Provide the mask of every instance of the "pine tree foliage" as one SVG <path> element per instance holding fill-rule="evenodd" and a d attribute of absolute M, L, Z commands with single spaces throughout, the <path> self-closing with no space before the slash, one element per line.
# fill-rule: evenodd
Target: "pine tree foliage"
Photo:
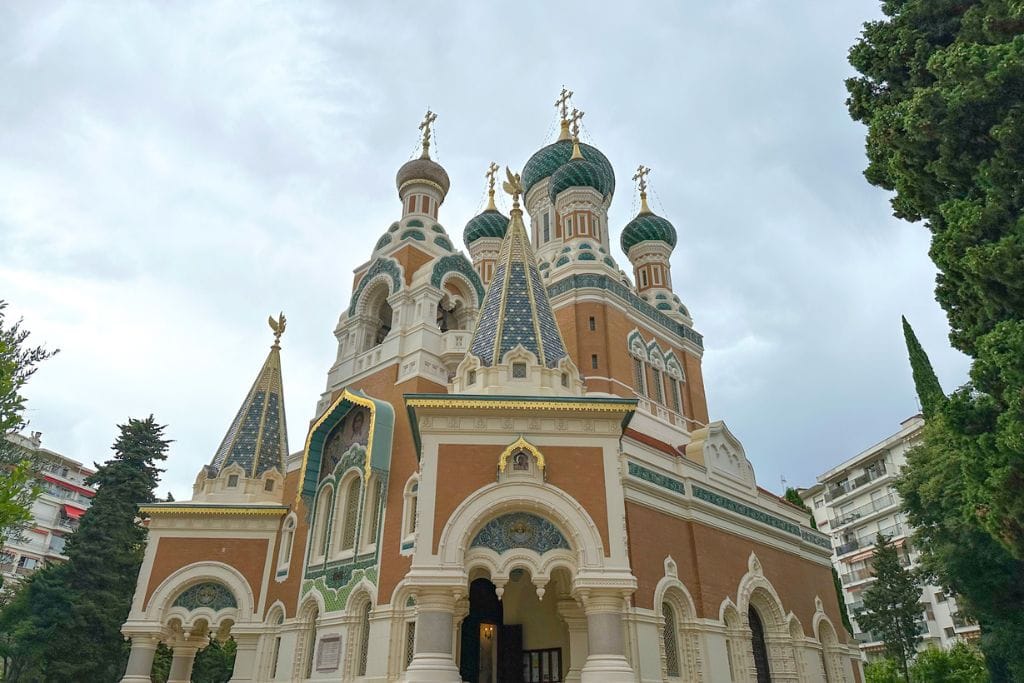
<path fill-rule="evenodd" d="M 915 387 L 922 407 L 922 413 L 926 419 L 932 417 L 945 401 L 945 395 L 928 357 L 906 318 L 902 316 L 902 325 Z"/>
<path fill-rule="evenodd" d="M 921 590 L 913 573 L 902 565 L 896 546 L 882 534 L 878 534 L 874 548 L 873 567 L 875 580 L 864 592 L 864 611 L 857 616 L 858 623 L 865 632 L 873 632 L 883 641 L 887 655 L 895 659 L 905 676 L 909 680 L 909 663 L 920 640 L 919 628 L 923 611 L 920 604 Z"/>
<path fill-rule="evenodd" d="M 142 420 L 132 419 L 119 427 L 120 433 L 113 446 L 114 458 L 99 466 L 87 483 L 98 488 L 90 508 L 82 517 L 80 526 L 70 537 L 64 549 L 69 561 L 39 570 L 0 616 L 0 630 L 14 634 L 4 646 L 16 667 L 16 675 L 8 681 L 94 681 L 98 683 L 118 681 L 123 672 L 128 649 L 119 630 L 129 610 L 143 556 L 146 531 L 138 522 L 138 505 L 155 502 L 154 491 L 160 471 L 156 464 L 165 459 L 168 441 L 163 438 L 164 428 L 151 417 Z"/>
<path fill-rule="evenodd" d="M 847 81 L 849 114 L 868 126 L 866 177 L 871 183 L 893 191 L 894 215 L 913 221 L 923 220 L 932 234 L 930 254 L 939 271 L 935 295 L 950 319 L 952 345 L 974 358 L 971 381 L 965 392 L 978 432 L 960 432 L 967 506 L 961 513 L 972 518 L 1019 559 L 1024 559 L 1024 449 L 1024 275 L 1024 192 L 1020 192 L 1024 160 L 1024 4 L 1014 0 L 883 0 L 884 20 L 866 23 L 861 39 L 850 49 L 850 62 L 860 74 Z M 923 392 L 922 402 L 932 397 L 931 390 Z"/>

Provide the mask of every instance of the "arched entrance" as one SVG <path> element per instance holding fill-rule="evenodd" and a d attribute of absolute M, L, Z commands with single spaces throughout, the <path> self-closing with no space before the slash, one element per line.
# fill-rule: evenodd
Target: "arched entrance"
<path fill-rule="evenodd" d="M 460 674 L 463 680 L 472 683 L 546 683 L 566 680 L 570 664 L 570 641 L 569 628 L 563 614 L 568 606 L 576 606 L 570 595 L 570 578 L 567 571 L 558 569 L 542 589 L 538 587 L 528 569 L 516 567 L 499 587 L 488 578 L 476 578 L 469 585 L 469 612 L 461 624 Z"/>
<path fill-rule="evenodd" d="M 756 609 L 751 604 L 748 608 L 748 621 L 751 633 L 754 663 L 757 683 L 771 683 L 768 652 L 765 638 L 764 625 Z"/>

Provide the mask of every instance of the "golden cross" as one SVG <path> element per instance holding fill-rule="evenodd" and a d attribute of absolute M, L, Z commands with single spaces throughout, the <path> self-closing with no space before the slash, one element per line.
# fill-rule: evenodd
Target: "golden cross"
<path fill-rule="evenodd" d="M 424 149 L 428 149 L 430 142 L 431 130 L 431 126 L 437 118 L 437 115 L 428 109 L 423 120 L 419 126 L 419 128 L 423 133 L 423 142 Z"/>
<path fill-rule="evenodd" d="M 573 108 L 571 116 L 568 119 L 572 127 L 572 134 L 574 139 L 578 139 L 580 124 L 580 122 L 584 116 L 584 112 L 577 109 Z"/>
<path fill-rule="evenodd" d="M 561 118 L 563 121 L 567 120 L 568 112 L 568 103 L 574 92 L 567 90 L 563 85 L 559 98 L 555 101 L 555 106 L 559 109 Z"/>
<path fill-rule="evenodd" d="M 495 176 L 500 169 L 500 168 L 495 162 L 491 162 L 485 175 L 488 179 L 488 185 L 489 191 L 492 195 L 494 191 L 495 181 Z"/>
<path fill-rule="evenodd" d="M 651 169 L 641 164 L 638 168 L 632 179 L 637 182 L 640 193 L 645 193 L 647 188 L 646 176 L 650 173 Z"/>

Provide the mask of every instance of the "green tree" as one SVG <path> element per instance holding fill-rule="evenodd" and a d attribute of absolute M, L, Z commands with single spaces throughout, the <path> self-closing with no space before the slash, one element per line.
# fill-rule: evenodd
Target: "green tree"
<path fill-rule="evenodd" d="M 857 617 L 858 623 L 864 631 L 875 633 L 884 642 L 886 654 L 896 661 L 904 675 L 905 680 L 909 680 L 909 663 L 920 640 L 919 627 L 922 611 L 920 603 L 921 590 L 913 573 L 901 564 L 897 549 L 890 539 L 879 533 L 874 548 L 873 568 L 875 580 L 864 592 L 864 609 Z"/>
<path fill-rule="evenodd" d="M 853 629 L 849 617 L 838 573 L 833 565 L 831 571 L 842 622 L 848 633 L 853 634 Z M 814 529 L 818 528 L 815 521 L 812 510 L 806 505 L 796 489 L 792 487 L 787 487 L 784 496 L 786 500 L 808 513 L 810 526 Z"/>
<path fill-rule="evenodd" d="M 1024 468 L 1024 280 L 1024 194 L 1020 190 L 1024 159 L 1024 6 L 1016 0 L 882 0 L 883 20 L 866 23 L 860 40 L 850 50 L 850 62 L 860 74 L 847 81 L 850 116 L 867 125 L 867 180 L 894 192 L 892 204 L 896 217 L 924 222 L 932 234 L 930 256 L 938 268 L 936 296 L 949 317 L 952 344 L 972 357 L 971 381 L 962 399 L 976 413 L 970 421 L 976 431 L 962 432 L 952 442 L 962 463 L 963 508 L 957 513 L 986 530 L 1018 559 L 1024 559 Z M 921 403 L 930 402 L 931 392 L 924 390 Z"/>
<path fill-rule="evenodd" d="M 865 666 L 865 677 L 866 683 L 901 683 L 903 680 L 899 667 L 896 661 L 887 657 L 883 657 L 867 663 Z"/>
<path fill-rule="evenodd" d="M 911 683 L 986 683 L 990 681 L 982 654 L 975 648 L 961 641 L 948 650 L 942 650 L 931 646 L 917 656 L 911 669 Z"/>
<path fill-rule="evenodd" d="M 30 332 L 22 328 L 22 320 L 7 325 L 5 318 L 6 302 L 0 299 L 0 472 L 4 472 L 0 479 L 0 548 L 31 519 L 31 506 L 42 490 L 36 475 L 36 465 L 23 448 L 4 437 L 24 429 L 27 423 L 23 416 L 26 399 L 22 392 L 28 381 L 36 371 L 39 364 L 57 352 L 48 351 L 42 347 L 30 347 L 27 342 Z"/>
<path fill-rule="evenodd" d="M 8 673 L 8 681 L 57 682 L 69 681 L 112 682 L 118 680 L 123 672 L 128 650 L 119 629 L 127 616 L 143 554 L 146 535 L 145 528 L 138 523 L 138 505 L 155 502 L 154 491 L 160 471 L 156 463 L 165 459 L 168 441 L 163 438 L 164 428 L 151 416 L 143 420 L 131 419 L 119 428 L 120 432 L 113 446 L 114 455 L 86 481 L 98 489 L 90 508 L 83 516 L 80 527 L 70 536 L 65 549 L 69 561 L 39 570 L 0 616 L 0 631 L 14 634 L 5 646 L 15 674 Z"/>
<path fill-rule="evenodd" d="M 982 629 L 981 646 L 993 681 L 1024 680 L 1024 612 L 1020 607 L 1024 602 L 1024 563 L 1016 558 L 981 526 L 970 512 L 969 494 L 964 484 L 968 471 L 983 461 L 983 454 L 976 451 L 991 423 L 991 413 L 968 386 L 933 405 L 924 427 L 922 444 L 907 453 L 907 466 L 896 484 L 909 522 L 915 527 L 914 542 L 920 553 L 919 562 L 922 575 L 930 583 L 944 586 L 956 599 L 961 613 L 976 618 Z M 923 406 L 939 384 L 926 355 L 905 323 L 909 355 L 916 386 Z"/>

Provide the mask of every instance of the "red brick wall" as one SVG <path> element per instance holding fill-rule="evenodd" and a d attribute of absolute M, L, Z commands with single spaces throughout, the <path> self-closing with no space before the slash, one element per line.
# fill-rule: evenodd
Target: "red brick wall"
<path fill-rule="evenodd" d="M 227 564 L 240 572 L 248 582 L 256 603 L 260 601 L 262 580 L 266 557 L 267 540 L 261 539 L 183 538 L 166 536 L 159 539 L 152 569 L 150 575 L 143 607 L 147 605 L 154 591 L 166 578 L 176 571 L 191 564 L 202 561 L 217 561 Z"/>

